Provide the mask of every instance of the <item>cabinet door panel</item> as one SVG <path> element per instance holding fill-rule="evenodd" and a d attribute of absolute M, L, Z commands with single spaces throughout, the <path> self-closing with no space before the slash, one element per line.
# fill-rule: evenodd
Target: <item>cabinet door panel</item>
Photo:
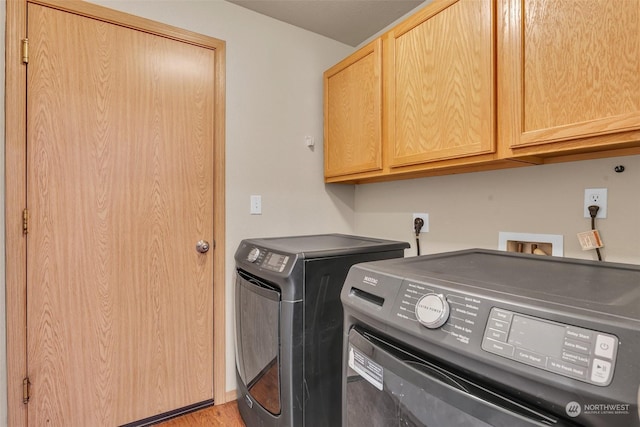
<path fill-rule="evenodd" d="M 640 2 L 636 0 L 571 0 L 555 1 L 533 0 L 514 0 L 506 2 L 507 20 L 504 50 L 505 68 L 514 70 L 505 85 L 505 111 L 511 112 L 508 121 L 516 126 L 510 147 L 537 145 L 640 129 L 640 24 Z"/>
<path fill-rule="evenodd" d="M 381 41 L 377 40 L 325 72 L 324 78 L 325 96 L 325 119 L 324 123 L 325 135 L 325 176 L 329 177 L 380 170 L 382 166 L 381 115 L 382 91 L 381 70 Z"/>
<path fill-rule="evenodd" d="M 455 2 L 442 2 L 443 7 L 427 15 L 421 15 L 422 22 L 410 21 L 389 33 L 389 50 L 393 58 L 390 62 L 392 80 L 387 81 L 391 92 L 388 97 L 390 116 L 391 166 L 400 166 L 492 152 L 495 148 L 494 136 L 493 55 L 492 3 L 488 1 L 463 0 Z"/>

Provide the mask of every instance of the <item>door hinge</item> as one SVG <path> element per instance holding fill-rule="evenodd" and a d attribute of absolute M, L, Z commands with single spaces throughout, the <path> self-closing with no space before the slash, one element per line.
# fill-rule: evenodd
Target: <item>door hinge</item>
<path fill-rule="evenodd" d="M 28 64 L 29 55 L 28 54 L 28 49 L 29 45 L 28 38 L 26 38 L 22 40 L 22 47 L 21 45 L 22 53 L 22 61 L 24 64 Z"/>
<path fill-rule="evenodd" d="M 29 402 L 30 396 L 30 388 L 31 384 L 28 377 L 23 378 L 23 404 L 27 404 Z"/>
<path fill-rule="evenodd" d="M 29 230 L 29 214 L 28 209 L 24 209 L 23 212 L 23 234 L 28 234 Z"/>

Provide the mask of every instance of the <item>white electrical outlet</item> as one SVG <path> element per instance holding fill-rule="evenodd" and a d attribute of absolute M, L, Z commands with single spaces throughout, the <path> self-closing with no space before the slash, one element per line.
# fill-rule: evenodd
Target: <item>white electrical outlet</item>
<path fill-rule="evenodd" d="M 424 225 L 421 229 L 420 233 L 424 233 L 429 232 L 429 214 L 427 213 L 415 213 L 414 212 L 413 217 L 414 222 L 416 218 L 420 218 L 424 221 Z"/>
<path fill-rule="evenodd" d="M 584 198 L 584 218 L 591 218 L 588 208 L 588 206 L 597 205 L 599 208 L 596 218 L 607 218 L 607 188 L 595 188 L 593 189 L 585 189 Z"/>

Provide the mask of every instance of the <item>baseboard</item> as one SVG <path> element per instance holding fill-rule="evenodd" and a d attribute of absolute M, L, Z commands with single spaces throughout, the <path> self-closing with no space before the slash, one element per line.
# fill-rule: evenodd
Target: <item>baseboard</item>
<path fill-rule="evenodd" d="M 140 420 L 120 426 L 121 427 L 143 427 L 152 426 L 165 421 L 190 413 L 213 405 L 215 401 L 211 400 L 205 401 L 164 413 Z"/>
<path fill-rule="evenodd" d="M 237 396 L 238 396 L 237 390 L 230 390 L 232 391 L 227 391 L 224 396 L 224 401 L 222 402 L 216 401 L 216 404 L 221 404 L 226 403 L 237 400 Z"/>

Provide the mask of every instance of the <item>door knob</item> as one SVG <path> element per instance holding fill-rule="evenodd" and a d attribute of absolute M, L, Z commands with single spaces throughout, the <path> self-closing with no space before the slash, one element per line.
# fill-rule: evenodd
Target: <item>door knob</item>
<path fill-rule="evenodd" d="M 205 253 L 209 251 L 210 247 L 209 243 L 208 242 L 204 240 L 201 240 L 197 242 L 196 246 L 196 250 L 200 253 Z"/>

